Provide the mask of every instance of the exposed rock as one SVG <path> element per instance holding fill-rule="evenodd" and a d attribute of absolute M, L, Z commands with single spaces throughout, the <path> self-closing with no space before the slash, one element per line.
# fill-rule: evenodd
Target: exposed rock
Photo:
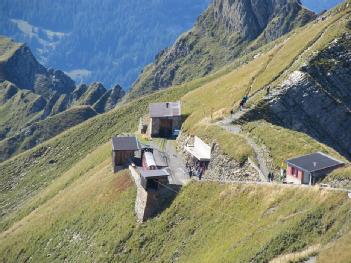
<path fill-rule="evenodd" d="M 252 167 L 248 161 L 247 161 L 242 165 L 234 159 L 223 153 L 217 145 L 214 149 L 211 154 L 211 161 L 209 165 L 208 170 L 203 177 L 205 179 L 214 180 L 222 182 L 235 181 L 260 181 L 260 178 L 256 170 Z"/>
<path fill-rule="evenodd" d="M 30 106 L 28 110 L 29 113 L 34 113 L 39 112 L 44 109 L 44 106 L 45 108 L 47 102 L 46 101 L 41 95 L 40 97 L 39 97 L 34 101 L 30 104 Z"/>
<path fill-rule="evenodd" d="M 18 92 L 18 88 L 12 83 L 7 81 L 2 82 L 4 83 L 0 83 L 0 89 L 4 89 L 6 91 L 2 94 L 4 95 L 0 97 L 0 104 L 5 103 L 10 99 Z"/>
<path fill-rule="evenodd" d="M 13 55 L 3 64 L 3 68 L 4 74 L 7 80 L 13 83 L 18 87 L 24 89 L 34 90 L 36 78 L 36 75 L 46 75 L 46 69 L 36 61 L 30 50 L 26 45 L 22 45 L 21 47 L 17 49 Z"/>
<path fill-rule="evenodd" d="M 278 38 L 291 30 L 295 27 L 303 25 L 315 18 L 315 14 L 310 11 L 303 8 L 298 0 L 215 0 L 205 13 L 199 17 L 194 27 L 189 31 L 180 36 L 173 46 L 164 50 L 156 56 L 154 64 L 147 66 L 136 82 L 129 96 L 134 97 L 155 90 L 163 88 L 205 75 L 231 61 L 243 54 L 251 51 L 261 46 L 270 41 Z M 254 40 L 256 44 L 250 45 Z"/>
<path fill-rule="evenodd" d="M 220 146 L 216 142 L 211 153 L 211 160 L 209 164 L 208 169 L 203 176 L 203 179 L 208 180 L 212 180 L 221 182 L 248 181 L 260 181 L 259 175 L 256 169 L 247 160 L 244 164 L 240 164 L 240 163 L 221 151 Z M 192 143 L 187 135 L 188 134 L 181 134 L 177 140 L 177 150 L 183 155 L 185 160 L 189 160 L 191 157 L 187 151 L 185 151 L 185 147 L 186 143 Z"/>
<path fill-rule="evenodd" d="M 80 85 L 74 90 L 72 94 L 72 98 L 74 101 L 78 101 L 85 92 L 87 91 L 88 87 L 86 84 L 82 84 Z"/>
<path fill-rule="evenodd" d="M 116 85 L 111 89 L 105 92 L 105 94 L 94 104 L 94 108 L 97 112 L 101 113 L 113 109 L 116 105 L 121 99 L 125 94 L 125 93 L 122 87 L 118 85 Z"/>
<path fill-rule="evenodd" d="M 301 69 L 292 73 L 287 80 L 283 82 L 281 86 L 273 96 L 267 98 L 254 110 L 250 111 L 244 115 L 243 120 L 249 121 L 263 118 L 270 122 L 287 128 L 306 133 L 317 140 L 332 147 L 350 159 L 351 155 L 351 80 L 351 34 L 347 34 L 332 43 L 313 58 Z"/>

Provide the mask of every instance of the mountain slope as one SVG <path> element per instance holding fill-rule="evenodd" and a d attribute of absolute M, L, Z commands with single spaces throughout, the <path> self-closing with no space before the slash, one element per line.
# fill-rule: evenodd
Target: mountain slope
<path fill-rule="evenodd" d="M 0 218 L 0 248 L 2 259 L 13 262 L 30 258 L 37 261 L 106 261 L 129 262 L 171 261 L 188 262 L 199 260 L 203 262 L 227 262 L 236 260 L 244 262 L 268 262 L 274 259 L 279 262 L 283 253 L 302 261 L 315 257 L 317 262 L 330 262 L 330 254 L 334 262 L 347 262 L 350 252 L 350 218 L 351 204 L 346 192 L 325 189 L 276 185 L 251 185 L 206 183 L 192 182 L 184 188 L 170 206 L 157 217 L 141 225 L 136 225 L 133 216 L 133 206 L 135 191 L 125 171 L 119 174 L 112 174 L 110 159 L 111 150 L 110 139 L 112 135 L 130 133 L 137 129 L 138 121 L 145 113 L 150 102 L 181 100 L 187 118 L 182 128 L 182 134 L 198 135 L 210 142 L 216 142 L 221 152 L 231 159 L 237 160 L 242 145 L 227 144 L 239 136 L 248 136 L 259 144 L 264 144 L 271 157 L 274 171 L 280 168 L 281 161 L 295 155 L 320 150 L 338 158 L 346 160 L 342 155 L 305 133 L 291 130 L 265 121 L 263 113 L 260 120 L 249 121 L 239 118 L 243 122 L 240 135 L 227 131 L 219 132 L 207 132 L 219 129 L 218 120 L 228 117 L 230 110 L 235 109 L 250 86 L 250 101 L 246 113 L 253 111 L 266 99 L 266 87 L 270 84 L 272 93 L 279 95 L 283 83 L 294 72 L 309 64 L 327 51 L 334 53 L 330 48 L 337 48 L 332 42 L 349 33 L 351 6 L 345 4 L 326 14 L 327 18 L 315 21 L 243 57 L 236 59 L 233 64 L 211 75 L 131 101 L 68 130 L 52 139 L 0 164 L 1 175 L 0 180 L 0 204 L 3 209 Z M 348 183 L 343 187 L 351 187 L 351 175 L 348 167 L 328 177 L 334 181 L 341 174 Z M 221 140 L 223 135 L 232 140 Z"/>
<path fill-rule="evenodd" d="M 24 128 L 13 136 L 0 141 L 0 161 L 3 161 L 19 153 L 32 148 L 37 145 L 78 124 L 88 119 L 97 115 L 96 111 L 89 106 L 82 106 L 80 107 L 74 107 L 63 112 L 52 116 L 43 120 L 36 122 Z"/>
<path fill-rule="evenodd" d="M 141 69 L 153 60 L 158 51 L 171 44 L 177 36 L 191 27 L 198 15 L 208 6 L 209 0 L 168 0 L 156 1 L 134 0 L 106 0 L 102 2 L 97 0 L 76 0 L 72 1 L 64 0 L 57 4 L 41 0 L 35 0 L 31 2 L 24 0 L 2 0 L 0 4 L 0 34 L 8 36 L 18 41 L 27 43 L 40 62 L 47 67 L 62 69 L 79 83 L 88 83 L 99 81 L 107 87 L 120 83 L 124 87 L 130 87 L 137 77 Z"/>
<path fill-rule="evenodd" d="M 194 27 L 189 31 L 180 36 L 174 45 L 162 51 L 156 58 L 154 63 L 146 67 L 134 85 L 129 97 L 135 97 L 151 91 L 163 88 L 205 75 L 215 70 L 231 61 L 235 58 L 256 49 L 266 43 L 278 38 L 292 29 L 303 25 L 310 21 L 315 17 L 313 13 L 303 8 L 298 1 L 277 1 L 273 0 L 259 1 L 248 1 L 238 0 L 234 1 L 224 0 L 215 0 L 205 13 L 199 17 Z"/>
<path fill-rule="evenodd" d="M 35 123 L 77 106 L 93 106 L 100 113 L 105 112 L 115 107 L 116 105 L 124 95 L 123 88 L 117 85 L 109 90 L 98 83 L 94 83 L 90 85 L 81 85 L 76 87 L 74 82 L 60 70 L 48 70 L 36 61 L 30 50 L 27 46 L 13 42 L 6 38 L 0 38 L 0 142 L 5 139 L 15 136 L 19 136 L 23 139 L 23 134 L 30 130 L 34 133 L 34 129 L 39 127 Z M 65 128 L 71 127 L 73 123 L 77 124 L 97 114 L 96 113 L 82 114 L 82 111 L 74 110 L 60 117 L 71 118 L 72 120 L 64 120 L 61 127 L 59 122 L 55 133 L 50 132 L 40 138 L 50 138 L 49 134 L 56 135 Z M 13 153 L 18 152 L 17 143 L 9 145 L 8 141 L 2 145 L 2 152 Z M 28 146 L 34 146 L 43 140 L 33 140 L 23 148 L 28 150 Z M 0 157 L 1 161 L 12 155 L 7 154 Z"/>
<path fill-rule="evenodd" d="M 338 38 L 324 49 L 320 51 L 318 55 L 312 58 L 301 70 L 293 72 L 282 86 L 278 93 L 271 97 L 265 98 L 256 109 L 246 114 L 243 118 L 249 121 L 253 121 L 264 118 L 271 123 L 291 129 L 306 133 L 320 141 L 336 149 L 344 155 L 351 159 L 351 139 L 348 133 L 351 126 L 351 92 L 350 88 L 351 84 L 349 77 L 351 74 L 351 36 L 350 32 Z"/>
<path fill-rule="evenodd" d="M 323 252 L 339 233 L 346 232 L 351 223 L 348 214 L 351 203 L 345 193 L 335 193 L 311 189 L 307 190 L 274 186 L 230 186 L 205 183 L 201 184 L 193 183 L 185 187 L 170 207 L 157 218 L 138 226 L 133 215 L 134 196 L 136 192 L 129 175 L 125 172 L 116 175 L 111 172 L 109 160 L 105 160 L 83 175 L 58 195 L 54 197 L 6 232 L 1 233 L 0 256 L 9 262 L 26 260 L 59 262 L 63 260 L 78 262 L 148 262 L 152 261 L 161 262 L 191 262 L 198 260 L 202 262 L 238 262 L 267 262 L 279 255 L 304 250 L 310 246 L 317 246 L 313 253 Z M 336 263 L 342 256 L 344 252 L 333 258 Z M 343 245 L 348 247 L 347 243 L 337 240 Z M 28 242 L 32 246 L 24 246 Z M 306 257 L 314 255 L 306 253 Z"/>

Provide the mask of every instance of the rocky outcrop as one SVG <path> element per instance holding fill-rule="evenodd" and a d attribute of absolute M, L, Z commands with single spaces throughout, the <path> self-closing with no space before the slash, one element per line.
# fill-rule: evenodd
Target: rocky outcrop
<path fill-rule="evenodd" d="M 243 120 L 250 121 L 263 118 L 270 122 L 287 128 L 305 133 L 319 141 L 335 149 L 345 156 L 351 159 L 351 81 L 351 34 L 348 33 L 337 39 L 324 49 L 317 54 L 303 67 L 299 70 L 294 72 L 283 82 L 281 86 L 272 96 L 268 96 L 257 108 L 248 112 L 243 118 Z"/>
<path fill-rule="evenodd" d="M 220 145 L 213 141 L 212 145 L 211 160 L 209 164 L 208 168 L 202 178 L 206 180 L 223 182 L 248 181 L 261 181 L 259 174 L 255 167 L 248 160 L 243 163 L 238 162 L 231 157 L 226 154 L 221 150 Z M 189 161 L 191 157 L 185 149 L 186 142 L 192 144 L 191 138 L 186 134 L 182 133 L 177 139 L 177 149 L 183 156 L 185 160 Z"/>
<path fill-rule="evenodd" d="M 312 20 L 316 16 L 312 12 L 303 8 L 298 0 L 215 0 L 204 14 L 199 17 L 194 27 L 188 32 L 179 37 L 173 46 L 164 50 L 158 55 L 157 55 L 153 64 L 146 67 L 135 84 L 129 96 L 134 97 L 155 90 L 168 87 L 174 84 L 178 84 L 207 74 L 241 55 L 256 49 L 264 44 L 277 38 L 290 31 L 295 27 L 303 25 Z M 250 45 L 254 40 L 256 44 Z"/>
<path fill-rule="evenodd" d="M 115 106 L 121 99 L 125 94 L 125 93 L 121 86 L 117 85 L 111 89 L 106 91 L 103 96 L 101 96 L 99 100 L 94 104 L 94 109 L 98 112 L 100 113 L 108 111 L 114 108 Z"/>
<path fill-rule="evenodd" d="M 299 13 L 302 8 L 298 1 L 265 0 L 238 1 L 224 0 L 214 0 L 213 6 L 213 10 L 215 21 L 218 25 L 224 25 L 225 29 L 230 32 L 240 32 L 242 38 L 250 40 L 254 39 L 266 30 L 265 37 L 269 40 L 274 39 L 289 31 L 293 27 L 293 23 L 295 22 L 303 24 L 309 21 L 314 16 L 310 13 L 306 12 L 304 16 L 298 17 Z M 275 19 L 274 23 L 271 22 Z"/>
<path fill-rule="evenodd" d="M 222 152 L 217 145 L 211 153 L 211 161 L 207 170 L 203 177 L 204 179 L 213 180 L 221 182 L 240 181 L 260 181 L 260 178 L 256 169 L 247 161 L 243 164 L 241 164 L 232 158 Z"/>

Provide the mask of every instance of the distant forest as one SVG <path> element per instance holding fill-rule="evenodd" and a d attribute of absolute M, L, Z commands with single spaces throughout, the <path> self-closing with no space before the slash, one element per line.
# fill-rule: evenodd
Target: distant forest
<path fill-rule="evenodd" d="M 46 66 L 64 70 L 74 76 L 77 83 L 82 81 L 88 83 L 96 81 L 100 81 L 108 88 L 118 83 L 125 88 L 130 87 L 137 77 L 144 66 L 152 62 L 156 54 L 166 47 L 171 45 L 180 34 L 190 29 L 198 17 L 206 8 L 211 0 L 83 0 L 62 0 L 58 1 L 44 0 L 0 0 L 0 34 L 9 36 L 20 42 L 26 42 L 40 62 Z M 332 7 L 343 0 L 302 0 L 303 4 L 317 12 Z"/>
<path fill-rule="evenodd" d="M 62 0 L 58 1 L 44 0 L 0 0 L 0 34 L 9 36 L 18 41 L 25 42 L 29 45 L 38 59 L 46 66 L 61 69 L 67 72 L 83 72 L 83 77 L 77 77 L 76 80 L 86 82 L 101 81 L 107 88 L 117 83 L 128 89 L 145 65 L 152 62 L 155 56 L 159 51 L 168 46 L 183 32 L 191 28 L 199 14 L 208 7 L 209 0 L 103 0 Z"/>

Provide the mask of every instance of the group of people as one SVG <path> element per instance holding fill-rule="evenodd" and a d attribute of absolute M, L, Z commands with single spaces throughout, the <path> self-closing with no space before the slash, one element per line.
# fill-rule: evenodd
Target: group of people
<path fill-rule="evenodd" d="M 273 182 L 274 180 L 274 173 L 273 172 L 269 172 L 268 175 L 268 182 Z"/>
<path fill-rule="evenodd" d="M 283 181 L 283 183 L 286 177 L 286 170 L 282 168 L 281 167 L 280 174 L 280 179 L 278 175 L 278 181 Z M 269 172 L 267 178 L 268 176 L 268 182 L 273 182 L 275 178 L 275 176 L 273 172 Z"/>
<path fill-rule="evenodd" d="M 205 165 L 199 162 L 194 162 L 196 163 L 190 164 L 188 161 L 186 164 L 186 168 L 188 173 L 190 177 L 190 178 L 194 176 L 199 178 L 200 181 L 202 177 L 205 172 L 206 168 L 206 166 Z"/>

